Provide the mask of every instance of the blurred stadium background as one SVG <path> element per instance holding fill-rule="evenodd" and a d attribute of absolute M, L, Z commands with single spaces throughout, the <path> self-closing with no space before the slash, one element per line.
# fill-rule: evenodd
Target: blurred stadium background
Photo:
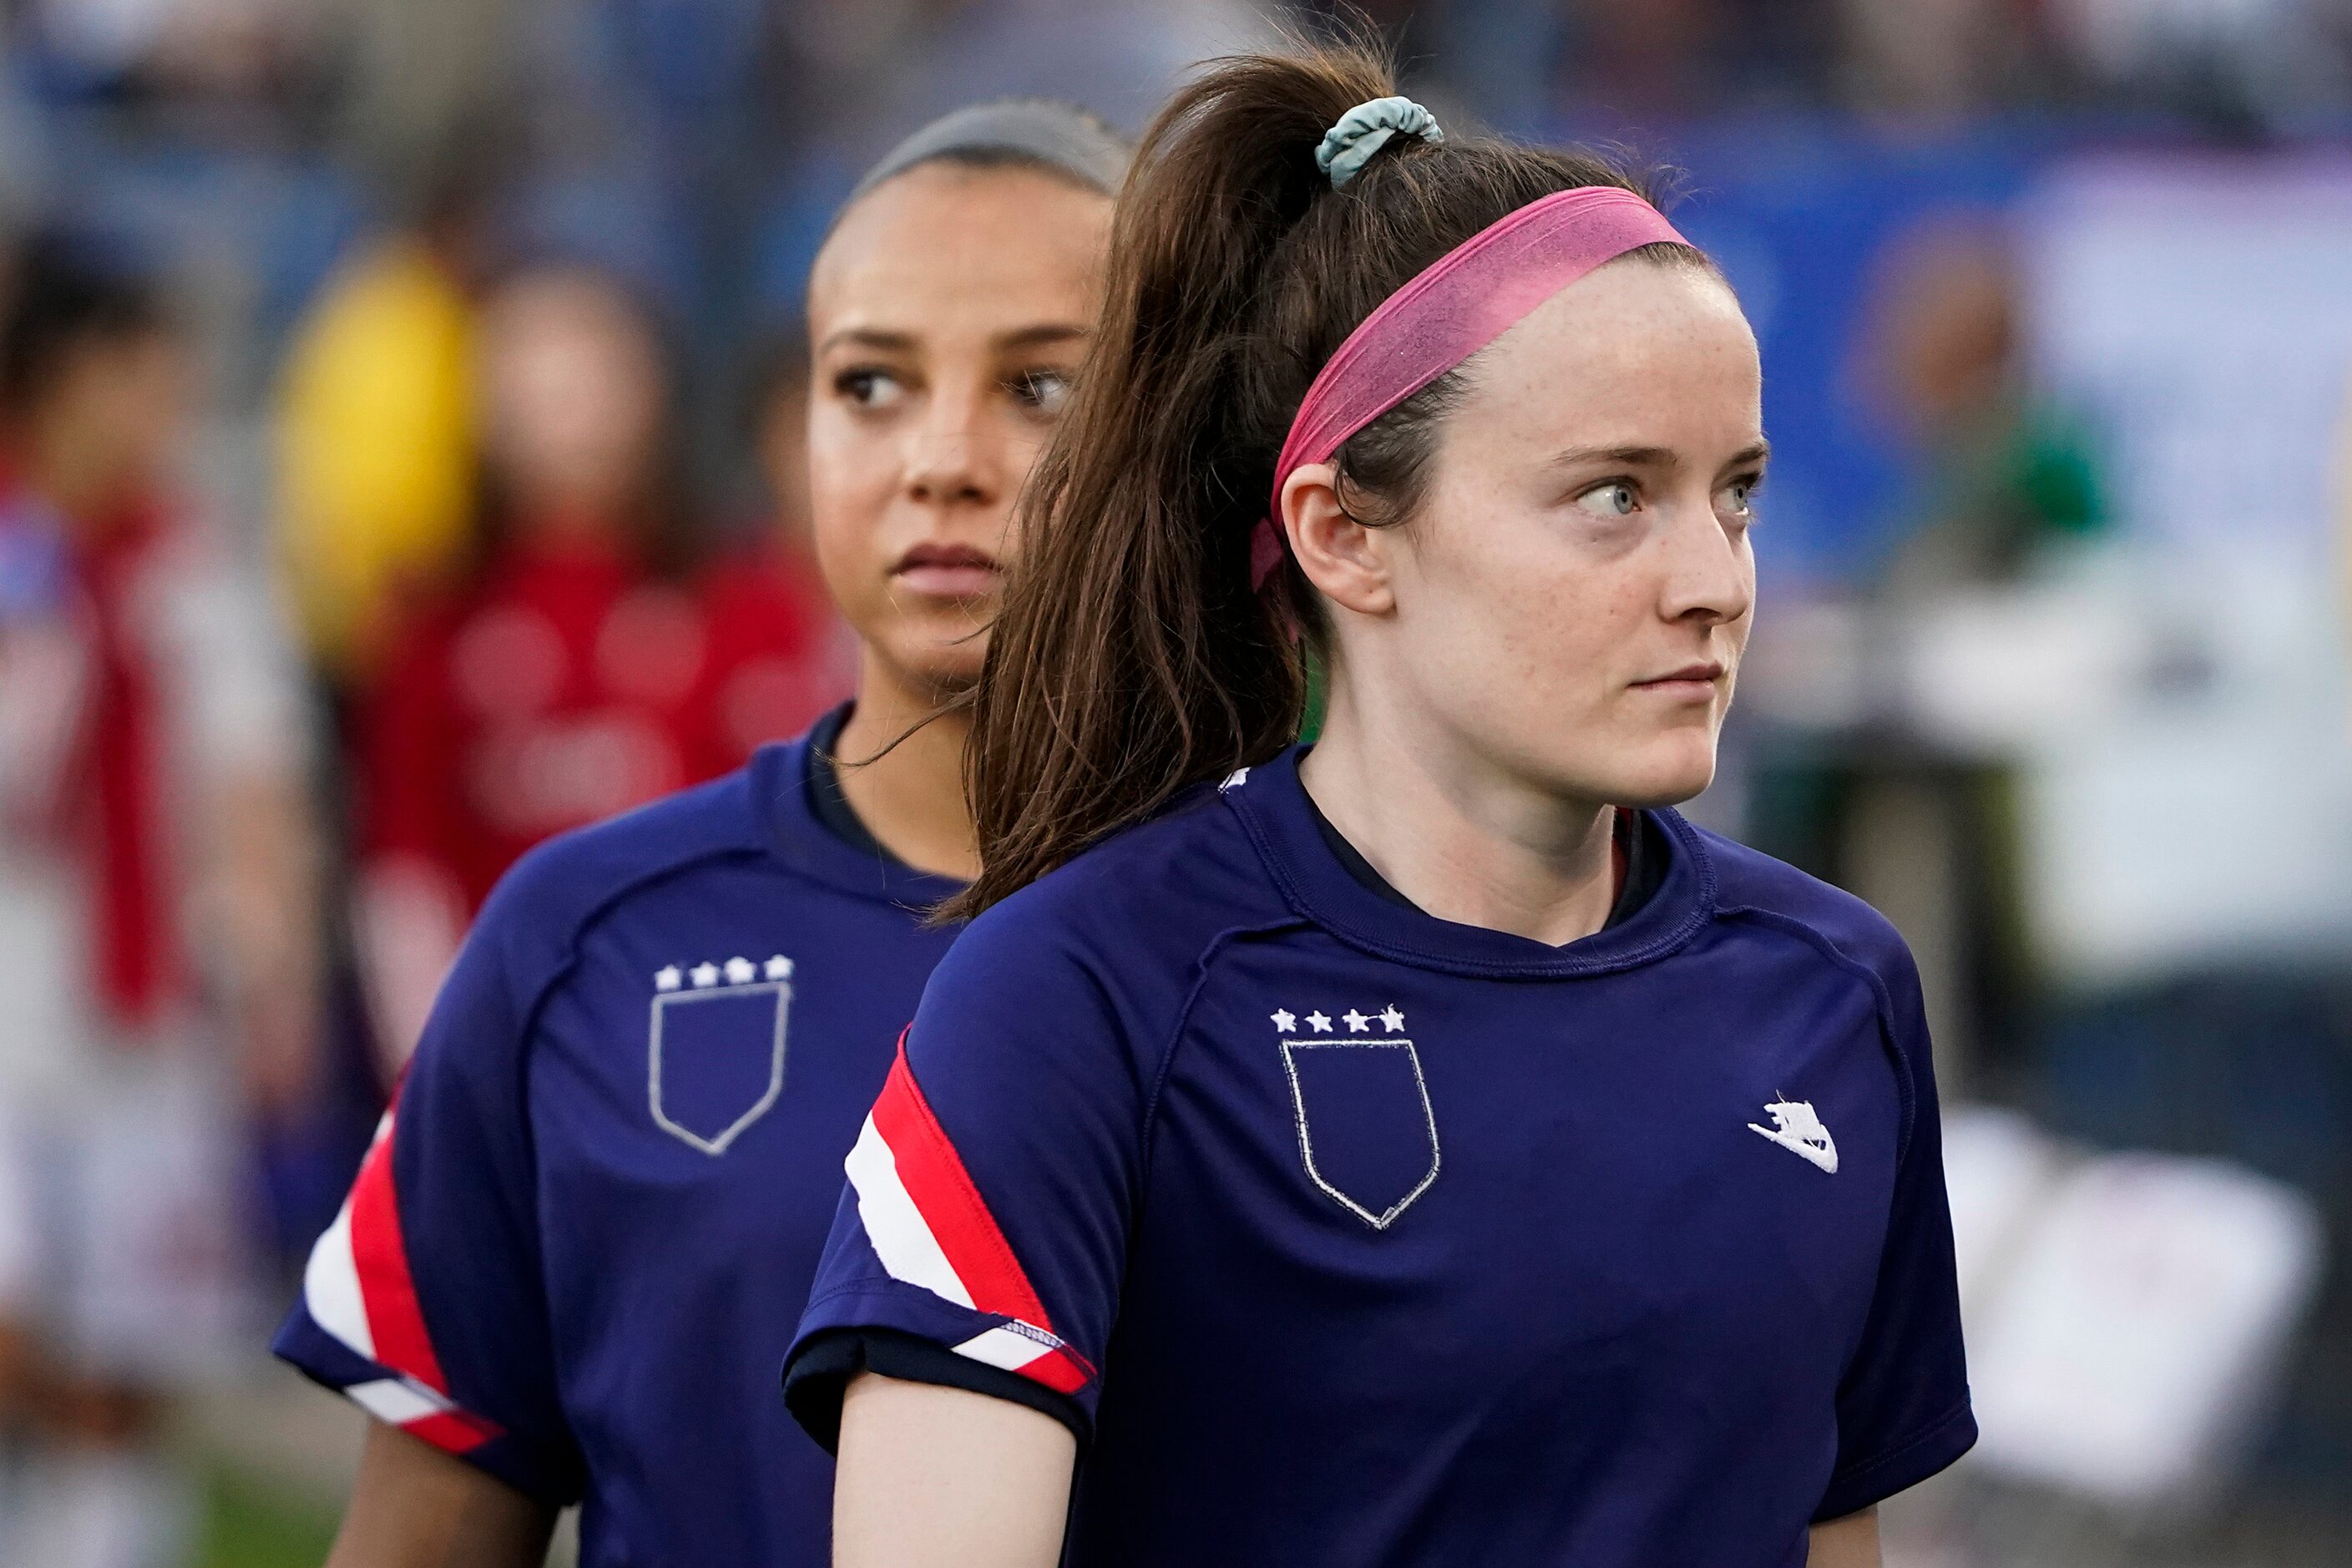
<path fill-rule="evenodd" d="M 1677 221 L 1725 262 L 1763 339 L 1775 468 L 1758 549 L 1768 593 L 1721 780 L 1695 813 L 1873 899 L 1919 951 L 1935 1017 L 1983 1446 L 1891 1513 L 1890 1563 L 2296 1567 L 2352 1560 L 2352 0 L 1397 0 L 1372 5 L 1435 111 L 1531 136 L 1608 139 L 1680 171 Z M 439 961 L 488 876 L 533 837 L 726 766 L 845 690 L 847 665 L 797 547 L 795 313 L 807 261 L 855 170 L 904 130 L 954 103 L 1013 92 L 1071 98 L 1133 128 L 1190 61 L 1319 20 L 1318 9 L 1200 0 L 5 0 L 0 44 L 0 307 L 68 273 L 153 282 L 182 349 L 172 374 L 49 409 L 66 431 L 110 427 L 155 514 L 204 546 L 162 561 L 159 592 L 226 623 L 186 669 L 230 805 L 207 816 L 217 852 L 148 896 L 190 940 L 199 1009 L 240 1079 L 208 1114 L 241 1202 L 216 1250 L 234 1264 L 165 1423 L 188 1548 L 87 1560 L 266 1568 L 319 1560 L 357 1446 L 356 1416 L 262 1358 L 268 1323 L 343 1190 Z M 0 1332 L 0 1560 L 28 1563 L 41 1484 L 15 1341 Z M 21 985 L 47 909 L 0 842 L 1 985 Z M 0 1317 L 56 1291 L 39 1247 L 0 1230 Z M 25 742 L 36 662 L 6 665 L 0 744 Z M 20 451 L 0 511 L 41 499 Z"/>

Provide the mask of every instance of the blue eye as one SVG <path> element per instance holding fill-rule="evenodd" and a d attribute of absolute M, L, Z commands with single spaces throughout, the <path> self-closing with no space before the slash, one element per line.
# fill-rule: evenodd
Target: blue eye
<path fill-rule="evenodd" d="M 1749 475 L 1729 481 L 1718 493 L 1718 511 L 1725 516 L 1747 521 L 1753 518 L 1755 498 L 1760 483 L 1760 476 Z"/>
<path fill-rule="evenodd" d="M 1632 484 L 1622 480 L 1612 480 L 1593 487 L 1577 496 L 1574 504 L 1580 509 L 1600 515 L 1612 517 L 1629 516 L 1639 510 L 1639 496 Z"/>

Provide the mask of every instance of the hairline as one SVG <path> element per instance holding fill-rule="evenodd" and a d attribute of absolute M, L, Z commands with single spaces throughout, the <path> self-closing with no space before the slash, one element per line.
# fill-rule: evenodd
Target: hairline
<path fill-rule="evenodd" d="M 888 174 L 854 192 L 833 216 L 814 254 L 821 258 L 850 215 L 877 195 L 914 174 L 943 165 L 971 174 L 1033 173 L 1064 187 L 1113 203 L 1118 194 L 1066 165 L 1025 150 L 1008 146 L 981 145 L 943 148 L 891 171 Z"/>

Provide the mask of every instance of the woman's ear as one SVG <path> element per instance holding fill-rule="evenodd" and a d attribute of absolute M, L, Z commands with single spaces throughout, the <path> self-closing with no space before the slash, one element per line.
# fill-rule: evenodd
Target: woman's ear
<path fill-rule="evenodd" d="M 1328 463 L 1300 465 L 1285 480 L 1281 493 L 1282 521 L 1293 554 L 1308 581 L 1325 596 L 1342 607 L 1368 616 L 1385 616 L 1395 608 L 1384 531 L 1366 527 L 1349 517 L 1339 503 L 1335 466 Z"/>

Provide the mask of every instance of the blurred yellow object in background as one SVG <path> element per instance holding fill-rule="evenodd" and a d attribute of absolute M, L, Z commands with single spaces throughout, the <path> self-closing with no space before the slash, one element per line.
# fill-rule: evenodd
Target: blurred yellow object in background
<path fill-rule="evenodd" d="M 311 655 L 320 668 L 343 679 L 364 672 L 379 649 L 387 595 L 404 581 L 432 574 L 461 545 L 469 524 L 474 479 L 470 305 L 456 279 L 417 241 L 394 237 L 361 253 L 337 271 L 299 331 L 283 372 L 278 413 L 280 553 Z"/>

